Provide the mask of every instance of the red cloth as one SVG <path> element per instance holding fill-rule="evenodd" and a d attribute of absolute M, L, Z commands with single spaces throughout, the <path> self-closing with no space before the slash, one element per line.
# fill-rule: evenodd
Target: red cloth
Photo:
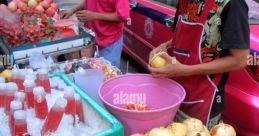
<path fill-rule="evenodd" d="M 123 32 L 124 23 L 129 17 L 129 0 L 85 0 L 85 9 L 91 11 L 101 13 L 115 13 L 116 16 L 122 20 L 122 22 L 114 22 L 95 20 L 90 22 L 86 22 L 85 25 L 96 33 L 96 41 L 98 45 L 102 47 L 106 47 L 111 44 L 112 44 L 116 41 L 122 36 Z"/>

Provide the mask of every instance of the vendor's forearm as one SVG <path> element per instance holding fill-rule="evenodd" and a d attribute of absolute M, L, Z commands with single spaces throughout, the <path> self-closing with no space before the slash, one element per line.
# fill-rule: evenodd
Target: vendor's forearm
<path fill-rule="evenodd" d="M 236 57 L 231 55 L 218 59 L 217 59 L 213 61 L 212 62 L 195 65 L 187 66 L 187 75 L 201 75 L 214 74 L 227 72 L 240 69 L 245 67 L 247 64 L 247 55 L 249 54 L 249 51 L 247 50 L 243 50 L 245 51 L 242 51 L 244 55 L 240 57 Z"/>
<path fill-rule="evenodd" d="M 86 9 L 85 8 L 85 1 L 82 2 L 77 6 L 72 9 L 74 13 L 78 11 Z"/>
<path fill-rule="evenodd" d="M 108 21 L 115 22 L 119 22 L 124 21 L 122 20 L 114 14 L 112 14 L 106 13 L 108 14 L 100 13 L 95 13 L 95 19 L 97 20 Z"/>

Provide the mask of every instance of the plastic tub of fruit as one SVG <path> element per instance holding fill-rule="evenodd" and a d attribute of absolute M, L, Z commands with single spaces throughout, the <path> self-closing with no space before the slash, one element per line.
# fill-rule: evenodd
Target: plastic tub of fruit
<path fill-rule="evenodd" d="M 181 103 L 184 99 L 186 94 L 184 89 L 181 85 L 174 81 L 169 79 L 163 78 L 154 78 L 150 75 L 144 74 L 128 74 L 130 75 L 119 76 L 105 82 L 101 87 L 99 91 L 99 95 L 102 101 L 105 106 L 123 125 L 125 129 L 125 135 L 128 136 L 134 133 L 143 133 L 148 131 L 153 128 L 167 125 L 171 123 L 174 118 L 177 111 Z"/>
<path fill-rule="evenodd" d="M 56 135 L 71 136 L 75 135 L 75 136 L 79 135 L 92 136 L 123 136 L 123 127 L 117 119 L 99 105 L 82 90 L 79 87 L 69 80 L 67 76 L 63 73 L 57 73 L 49 76 L 50 83 L 53 81 L 58 81 L 64 83 L 65 86 L 70 86 L 70 91 L 72 87 L 79 98 L 76 98 L 76 94 L 74 97 L 77 101 L 78 99 L 82 100 L 82 110 L 79 110 L 81 114 L 77 114 L 71 118 L 71 114 L 67 114 L 67 110 L 68 104 L 66 109 L 66 114 L 64 114 L 56 131 L 49 134 L 54 136 Z M 49 111 L 45 119 L 35 118 L 39 115 L 43 115 L 37 113 L 36 106 L 35 108 L 35 113 L 33 108 L 32 110 L 29 109 L 25 110 L 27 118 L 26 120 L 27 126 L 27 132 L 31 135 L 40 136 L 43 132 L 43 128 L 48 128 L 47 119 L 50 122 L 49 115 L 52 113 L 54 116 L 54 108 L 56 104 L 62 105 L 61 99 L 59 102 L 59 97 L 66 98 L 68 103 L 69 101 L 66 91 L 70 92 L 64 88 L 63 91 L 60 90 L 61 86 L 55 86 L 55 87 L 51 86 L 52 88 L 51 93 L 46 94 L 46 99 Z M 6 110 L 0 108 L 0 136 L 7 136 L 11 135 L 11 130 L 10 132 L 8 117 L 3 110 Z M 34 87 L 33 93 L 35 95 L 41 94 L 40 89 L 36 92 Z M 51 128 L 57 121 L 53 121 L 54 123 L 50 123 Z M 18 117 L 23 117 L 21 113 Z M 38 102 L 38 100 L 34 101 L 34 107 L 36 101 Z M 38 96 L 33 98 L 35 99 L 39 97 Z M 77 109 L 81 109 L 76 107 L 76 113 Z M 16 112 L 13 116 L 15 117 Z M 56 88 L 58 89 L 52 89 Z"/>

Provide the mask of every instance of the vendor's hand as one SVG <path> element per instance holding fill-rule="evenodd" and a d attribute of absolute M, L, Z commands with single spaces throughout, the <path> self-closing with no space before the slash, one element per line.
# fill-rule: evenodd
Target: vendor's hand
<path fill-rule="evenodd" d="M 172 57 L 167 54 L 168 53 L 164 53 L 160 56 L 163 57 L 167 62 L 167 63 L 164 67 L 160 68 L 154 68 L 150 66 L 148 67 L 150 71 L 154 77 L 166 77 L 170 78 L 171 77 L 188 76 L 188 66 L 180 63 L 175 57 Z"/>
<path fill-rule="evenodd" d="M 72 9 L 68 9 L 70 10 L 64 10 L 60 12 L 60 18 L 63 19 L 67 19 L 74 14 L 74 10 Z"/>
<path fill-rule="evenodd" d="M 167 43 L 163 43 L 157 47 L 150 52 L 149 57 L 149 64 L 151 60 L 152 60 L 153 56 L 159 52 L 165 51 L 166 52 L 168 44 Z"/>
<path fill-rule="evenodd" d="M 95 20 L 96 13 L 91 11 L 86 10 L 83 10 L 76 12 L 76 15 L 79 21 L 82 22 L 87 22 Z"/>

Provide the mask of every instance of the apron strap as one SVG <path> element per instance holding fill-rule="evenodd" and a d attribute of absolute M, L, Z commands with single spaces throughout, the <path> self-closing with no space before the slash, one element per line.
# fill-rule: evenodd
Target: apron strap
<path fill-rule="evenodd" d="M 209 15 L 214 3 L 215 3 L 215 0 L 206 0 L 204 8 L 204 10 L 203 10 L 199 20 L 199 23 L 205 24 L 206 21 Z"/>

